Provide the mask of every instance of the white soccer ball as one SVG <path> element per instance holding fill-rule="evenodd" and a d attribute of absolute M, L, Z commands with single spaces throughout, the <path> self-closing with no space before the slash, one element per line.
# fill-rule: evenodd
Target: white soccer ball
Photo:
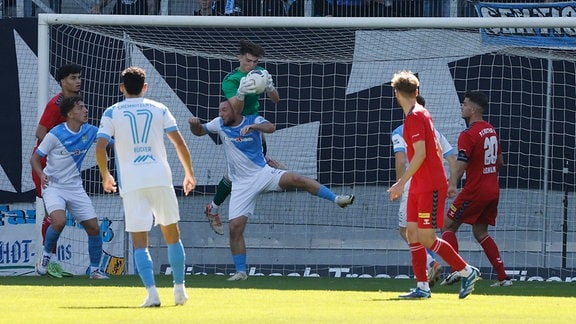
<path fill-rule="evenodd" d="M 269 75 L 267 71 L 268 70 L 252 70 L 247 74 L 246 78 L 247 78 L 252 81 L 255 87 L 255 92 L 258 94 L 265 92 L 266 85 L 268 81 L 268 77 Z"/>

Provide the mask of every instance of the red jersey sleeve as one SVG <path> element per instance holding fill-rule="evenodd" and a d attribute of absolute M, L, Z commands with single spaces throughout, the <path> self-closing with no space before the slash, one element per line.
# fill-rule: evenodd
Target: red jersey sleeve
<path fill-rule="evenodd" d="M 45 108 L 38 124 L 45 127 L 50 130 L 57 125 L 65 121 L 67 119 L 60 114 L 59 108 L 62 101 L 63 97 L 62 93 L 59 94 L 52 98 L 47 104 Z"/>

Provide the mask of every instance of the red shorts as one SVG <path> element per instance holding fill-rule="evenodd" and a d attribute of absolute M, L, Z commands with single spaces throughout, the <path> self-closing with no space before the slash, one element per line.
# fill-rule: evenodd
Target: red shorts
<path fill-rule="evenodd" d="M 418 228 L 426 229 L 430 228 L 435 229 L 442 229 L 444 218 L 444 208 L 447 195 L 447 190 L 435 191 L 415 194 L 409 193 L 407 205 L 407 222 L 418 222 Z"/>
<path fill-rule="evenodd" d="M 459 223 L 474 224 L 487 224 L 495 227 L 495 221 L 497 217 L 499 198 L 487 201 L 467 200 L 460 195 L 459 194 L 453 202 L 448 211 L 447 216 L 450 219 Z"/>

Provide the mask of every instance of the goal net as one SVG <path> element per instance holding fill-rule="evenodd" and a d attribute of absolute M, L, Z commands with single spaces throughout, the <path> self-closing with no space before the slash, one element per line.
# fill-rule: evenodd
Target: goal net
<path fill-rule="evenodd" d="M 253 275 L 348 276 L 393 277 L 411 275 L 409 249 L 398 233 L 398 202 L 390 202 L 385 191 L 396 181 L 390 132 L 404 120 L 389 83 L 394 72 L 409 69 L 417 74 L 421 82 L 420 90 L 438 128 L 456 148 L 458 134 L 466 127 L 459 114 L 462 97 L 467 90 L 480 90 L 488 94 L 490 102 L 486 118 L 498 129 L 506 164 L 500 175 L 501 195 L 497 225 L 489 230 L 500 249 L 504 264 L 514 278 L 561 276 L 575 267 L 576 229 L 574 190 L 576 85 L 573 19 L 513 18 L 360 19 L 269 17 L 144 17 L 40 15 L 39 56 L 40 77 L 39 110 L 58 88 L 51 77 L 58 66 L 71 62 L 83 65 L 82 93 L 90 110 L 91 123 L 97 124 L 104 109 L 123 98 L 118 89 L 119 71 L 134 64 L 147 70 L 149 87 L 147 97 L 161 101 L 171 109 L 190 148 L 198 186 L 190 196 L 181 196 L 182 171 L 174 150 L 168 145 L 180 205 L 182 240 L 187 251 L 188 273 L 233 273 L 227 234 L 220 237 L 211 231 L 203 212 L 225 170 L 225 158 L 220 144 L 214 137 L 193 137 L 186 122 L 192 114 L 206 121 L 218 116 L 218 104 L 222 99 L 221 80 L 237 66 L 238 42 L 245 38 L 265 47 L 266 53 L 260 64 L 272 74 L 282 100 L 276 105 L 265 97 L 261 98 L 261 114 L 277 125 L 277 132 L 268 136 L 268 155 L 284 163 L 290 170 L 318 180 L 338 194 L 355 194 L 356 203 L 345 210 L 299 190 L 263 194 L 258 198 L 256 215 L 250 219 L 245 233 L 250 271 Z M 123 217 L 118 195 L 103 194 L 94 161 L 85 161 L 86 186 L 94 199 L 99 215 L 122 225 Z M 468 226 L 464 224 L 458 233 L 461 254 L 469 263 L 481 267 L 485 278 L 495 278 L 492 268 Z M 150 242 L 157 272 L 167 273 L 168 260 L 159 230 L 153 229 Z M 130 261 L 129 252 L 119 240 L 115 249 Z M 227 201 L 221 210 L 223 220 L 227 219 Z M 555 42 L 540 43 L 546 38 Z M 125 236 L 118 230 L 117 238 Z"/>

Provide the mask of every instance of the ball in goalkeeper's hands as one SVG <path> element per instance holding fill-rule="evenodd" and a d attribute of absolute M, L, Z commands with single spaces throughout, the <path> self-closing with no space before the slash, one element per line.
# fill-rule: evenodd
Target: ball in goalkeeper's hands
<path fill-rule="evenodd" d="M 248 73 L 246 77 L 246 78 L 252 82 L 253 82 L 254 88 L 255 93 L 260 94 L 266 91 L 266 88 L 269 81 L 269 74 L 267 70 L 261 69 L 257 70 L 253 70 Z"/>

